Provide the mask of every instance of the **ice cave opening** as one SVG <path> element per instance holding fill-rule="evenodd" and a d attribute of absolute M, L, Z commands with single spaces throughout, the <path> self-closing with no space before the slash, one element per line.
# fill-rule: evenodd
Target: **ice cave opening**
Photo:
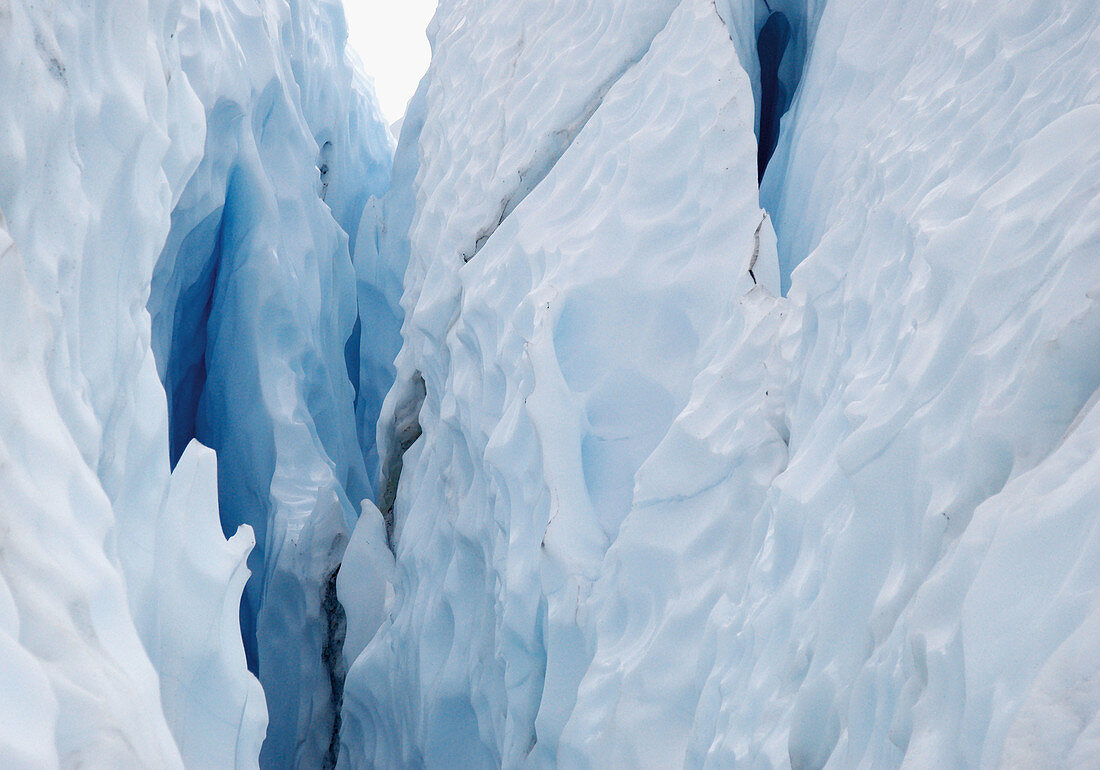
<path fill-rule="evenodd" d="M 791 93 L 780 76 L 780 70 L 791 36 L 791 26 L 785 14 L 779 11 L 770 13 L 757 38 L 757 50 L 760 68 L 760 97 L 758 151 L 758 182 L 762 179 L 777 142 L 781 118 L 790 106 Z"/>
<path fill-rule="evenodd" d="M 790 273 L 804 255 L 804 250 L 792 244 L 787 236 L 784 200 L 787 194 L 789 153 L 799 121 L 792 113 L 797 107 L 803 74 L 806 68 L 824 4 L 818 0 L 759 0 L 754 9 L 754 33 L 751 43 L 753 86 L 755 103 L 757 170 L 760 206 L 769 214 L 776 238 L 779 255 L 779 292 L 785 297 L 790 285 Z"/>

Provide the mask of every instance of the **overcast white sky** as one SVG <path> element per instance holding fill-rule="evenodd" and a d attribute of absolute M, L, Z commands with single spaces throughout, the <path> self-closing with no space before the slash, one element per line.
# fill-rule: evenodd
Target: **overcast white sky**
<path fill-rule="evenodd" d="M 403 116 L 407 103 L 429 63 L 430 51 L 425 34 L 425 29 L 435 9 L 436 0 L 344 0 L 345 9 L 349 31 L 349 42 L 362 60 L 366 73 L 373 78 L 383 112 L 391 124 Z"/>

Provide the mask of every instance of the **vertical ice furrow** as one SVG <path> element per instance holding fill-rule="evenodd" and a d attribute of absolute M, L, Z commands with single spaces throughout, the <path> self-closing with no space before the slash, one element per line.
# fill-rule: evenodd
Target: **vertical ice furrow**
<path fill-rule="evenodd" d="M 173 439 L 178 448 L 194 435 L 218 451 L 222 524 L 228 533 L 246 523 L 258 534 L 241 616 L 250 667 L 258 673 L 269 700 L 271 723 L 261 760 L 264 765 L 321 765 L 332 752 L 341 689 L 337 632 L 340 608 L 329 585 L 361 500 L 372 493 L 355 426 L 355 393 L 345 349 L 360 344 L 354 268 L 348 252 L 367 198 L 382 193 L 388 181 L 391 141 L 372 98 L 344 57 L 342 9 L 332 0 L 283 4 L 254 0 L 233 6 L 203 2 L 187 8 L 175 35 L 184 51 L 183 67 L 206 109 L 208 132 L 203 157 L 173 214 L 173 225 L 159 262 L 150 306 L 154 313 L 154 345 L 171 394 Z"/>

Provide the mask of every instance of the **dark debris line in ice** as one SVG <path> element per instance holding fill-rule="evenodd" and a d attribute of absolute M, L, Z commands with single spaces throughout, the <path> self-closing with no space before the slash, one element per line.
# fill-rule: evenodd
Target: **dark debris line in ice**
<path fill-rule="evenodd" d="M 526 168 L 518 172 L 518 185 L 501 202 L 500 213 L 496 222 L 477 234 L 472 252 L 462 254 L 463 263 L 468 263 L 475 257 L 494 232 L 523 201 L 546 177 L 570 147 L 602 104 L 609 91 L 634 67 L 644 58 L 651 48 L 654 41 L 667 25 L 667 21 L 656 31 L 639 53 L 628 60 L 593 92 L 592 96 L 577 116 L 571 123 L 552 132 L 547 143 Z"/>
<path fill-rule="evenodd" d="M 323 587 L 323 594 L 321 607 L 322 615 L 326 620 L 326 631 L 324 644 L 322 650 L 322 661 L 329 678 L 334 717 L 330 741 L 322 763 L 323 770 L 331 770 L 336 767 L 338 757 L 344 682 L 346 677 L 346 668 L 343 658 L 343 649 L 346 636 L 346 614 L 337 596 L 337 580 L 340 567 L 338 564 L 330 573 Z"/>
<path fill-rule="evenodd" d="M 396 409 L 391 427 L 393 435 L 389 445 L 391 449 L 382 468 L 382 475 L 379 486 L 378 507 L 384 519 L 389 550 L 394 551 L 394 506 L 403 465 L 404 454 L 423 433 L 419 418 L 421 407 L 426 397 L 426 386 L 422 375 L 417 372 L 412 385 L 412 391 L 401 405 Z"/>

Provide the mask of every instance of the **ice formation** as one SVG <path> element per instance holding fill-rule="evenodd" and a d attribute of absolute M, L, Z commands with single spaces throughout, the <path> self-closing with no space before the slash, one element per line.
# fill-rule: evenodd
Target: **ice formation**
<path fill-rule="evenodd" d="M 366 200 L 387 185 L 392 143 L 367 87 L 345 57 L 342 7 L 335 1 L 118 0 L 48 4 L 17 1 L 0 5 L 0 362 L 0 612 L 4 654 L 0 663 L 0 763 L 5 767 L 256 767 L 270 712 L 264 764 L 318 766 L 333 752 L 341 668 L 333 573 L 362 498 L 372 492 L 357 435 L 351 367 L 358 378 L 358 331 L 354 272 L 349 253 Z M 259 677 L 246 669 L 246 648 Z"/>
<path fill-rule="evenodd" d="M 206 145 L 200 162 L 172 213 L 172 226 L 151 287 L 152 343 L 165 383 L 171 416 L 173 458 L 193 436 L 218 452 L 221 520 L 227 532 L 244 523 L 255 529 L 257 542 L 249 562 L 255 576 L 245 589 L 241 616 L 247 651 L 266 693 L 272 725 L 263 749 L 266 766 L 287 766 L 297 757 L 318 757 L 334 751 L 341 677 L 340 632 L 333 579 L 361 500 L 373 493 L 359 443 L 350 365 L 357 379 L 359 337 L 355 274 L 349 253 L 367 197 L 383 193 L 388 180 L 392 140 L 364 91 L 353 85 L 354 72 L 342 57 L 343 8 L 334 0 L 323 3 L 198 4 L 186 9 L 175 36 L 186 75 L 206 109 Z"/>
<path fill-rule="evenodd" d="M 1100 333 L 1100 172 L 1098 8 L 1082 2 L 750 2 L 698 0 L 477 2 L 443 1 L 431 28 L 434 56 L 397 154 L 418 154 L 419 173 L 390 187 L 415 206 L 385 224 L 409 234 L 404 305 L 403 345 L 378 434 L 396 564 L 352 550 L 343 567 L 393 575 L 393 590 L 346 601 L 350 625 L 374 636 L 348 672 L 341 757 L 347 767 L 987 767 L 1090 766 L 1100 759 L 1100 696 L 1095 639 L 1099 556 L 1093 396 L 1100 379 L 1093 349 Z M 373 517 L 363 542 L 382 538 Z"/>
<path fill-rule="evenodd" d="M 66 4 L 0 0 L 0 664 L 0 764 L 4 767 L 579 767 L 1094 767 L 1100 760 L 1100 405 L 1100 308 L 1100 8 L 1080 0 L 885 0 L 442 0 L 430 29 L 434 59 L 402 122 L 396 150 L 366 82 L 346 54 L 339 0 L 97 0 Z"/>

